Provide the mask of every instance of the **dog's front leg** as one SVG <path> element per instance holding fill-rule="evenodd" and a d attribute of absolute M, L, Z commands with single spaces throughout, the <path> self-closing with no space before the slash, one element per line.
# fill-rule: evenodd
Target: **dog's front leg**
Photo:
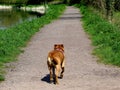
<path fill-rule="evenodd" d="M 64 67 L 62 67 L 62 71 L 60 77 L 62 80 L 64 71 L 65 70 Z"/>
<path fill-rule="evenodd" d="M 60 76 L 61 80 L 63 78 L 63 74 L 65 70 L 64 65 L 65 67 L 65 60 L 63 60 L 61 67 L 62 71 Z"/>

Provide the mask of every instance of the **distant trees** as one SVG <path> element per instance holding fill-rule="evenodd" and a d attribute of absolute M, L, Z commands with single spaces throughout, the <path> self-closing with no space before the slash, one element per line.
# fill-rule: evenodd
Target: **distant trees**
<path fill-rule="evenodd" d="M 40 4 L 46 1 L 46 2 L 55 1 L 53 0 L 0 0 L 0 4 Z"/>
<path fill-rule="evenodd" d="M 112 19 L 113 13 L 115 10 L 119 10 L 120 12 L 120 0 L 63 0 L 63 2 L 70 5 L 73 4 L 77 4 L 86 5 L 86 6 L 90 5 L 96 8 L 97 8 L 103 12 L 103 13 L 106 17 L 107 18 L 111 21 Z"/>
<path fill-rule="evenodd" d="M 79 5 L 80 1 L 81 0 L 63 0 L 63 3 L 71 5 L 74 4 L 78 3 Z"/>
<path fill-rule="evenodd" d="M 46 0 L 28 0 L 27 4 L 40 4 Z"/>
<path fill-rule="evenodd" d="M 106 0 L 105 5 L 106 5 L 105 9 L 106 7 L 106 18 L 108 18 L 111 22 L 113 15 L 113 13 L 115 9 L 114 10 L 115 6 L 114 8 L 115 1 L 113 0 Z"/>
<path fill-rule="evenodd" d="M 21 4 L 24 4 L 28 2 L 28 0 L 0 0 L 0 4 L 17 4 L 15 3 L 19 4 L 17 3 Z"/>
<path fill-rule="evenodd" d="M 115 0 L 115 5 L 114 5 L 116 10 L 119 10 L 120 12 L 120 0 Z"/>
<path fill-rule="evenodd" d="M 96 8 L 97 8 L 102 11 L 104 12 L 102 13 L 106 16 L 107 20 L 108 18 L 110 22 L 112 19 L 113 14 L 114 10 L 120 8 L 120 3 L 119 4 L 118 6 L 118 1 L 120 2 L 120 0 L 84 0 L 80 0 L 80 2 L 86 5 L 91 5 Z M 116 6 L 114 5 L 117 4 Z"/>

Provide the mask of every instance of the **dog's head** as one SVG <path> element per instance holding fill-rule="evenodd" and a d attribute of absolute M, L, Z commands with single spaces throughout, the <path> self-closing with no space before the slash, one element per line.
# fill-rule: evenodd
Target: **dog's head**
<path fill-rule="evenodd" d="M 54 50 L 58 50 L 64 52 L 64 45 L 62 44 L 55 44 L 54 46 Z"/>

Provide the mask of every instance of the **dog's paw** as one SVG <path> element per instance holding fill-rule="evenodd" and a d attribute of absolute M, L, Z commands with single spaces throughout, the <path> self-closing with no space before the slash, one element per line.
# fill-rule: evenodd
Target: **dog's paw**
<path fill-rule="evenodd" d="M 54 83 L 52 82 L 54 81 L 49 81 L 50 84 Z"/>
<path fill-rule="evenodd" d="M 54 82 L 55 85 L 59 85 L 59 83 L 58 82 Z"/>
<path fill-rule="evenodd" d="M 62 79 L 63 77 L 62 73 L 59 78 Z"/>

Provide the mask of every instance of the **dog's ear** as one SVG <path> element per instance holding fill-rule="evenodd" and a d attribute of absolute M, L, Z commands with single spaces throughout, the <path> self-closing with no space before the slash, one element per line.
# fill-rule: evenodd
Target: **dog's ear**
<path fill-rule="evenodd" d="M 56 44 L 54 44 L 54 51 L 56 49 L 58 45 Z"/>
<path fill-rule="evenodd" d="M 64 52 L 64 45 L 62 43 L 60 46 L 63 52 Z"/>
<path fill-rule="evenodd" d="M 57 45 L 58 44 L 54 44 L 54 49 Z"/>
<path fill-rule="evenodd" d="M 64 48 L 64 45 L 62 43 L 61 46 L 62 47 Z"/>

